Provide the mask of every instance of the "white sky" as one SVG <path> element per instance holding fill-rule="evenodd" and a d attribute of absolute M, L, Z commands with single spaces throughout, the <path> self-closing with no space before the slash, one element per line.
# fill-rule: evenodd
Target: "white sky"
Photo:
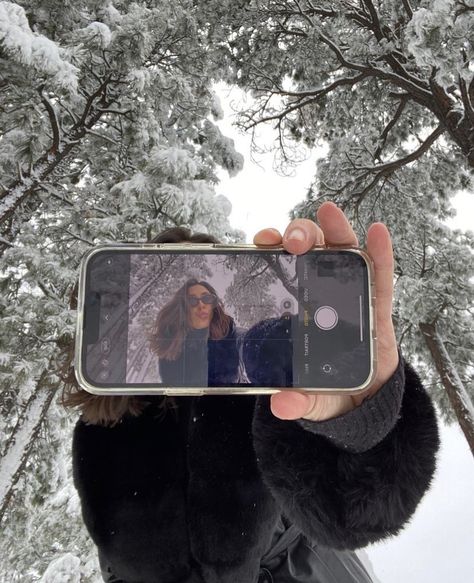
<path fill-rule="evenodd" d="M 400 535 L 383 544 L 374 545 L 366 549 L 377 578 L 384 583 L 419 583 L 427 581 L 431 583 L 444 583 L 448 581 L 467 581 L 472 579 L 472 556 L 474 545 L 474 459 L 458 426 L 447 427 L 442 423 L 441 428 L 442 445 L 438 458 L 438 468 L 433 485 L 420 504 L 410 523 Z M 242 93 L 237 89 L 220 88 L 219 92 L 226 118 L 218 124 L 224 134 L 235 139 L 236 148 L 245 158 L 244 170 L 231 180 L 223 171 L 217 192 L 226 195 L 232 203 L 233 209 L 230 219 L 232 226 L 246 232 L 248 242 L 252 242 L 253 235 L 260 229 L 271 226 L 283 232 L 288 222 L 288 214 L 294 205 L 303 200 L 314 175 L 316 155 L 300 165 L 293 177 L 282 177 L 273 170 L 273 154 L 263 154 L 258 156 L 259 166 L 250 160 L 250 137 L 241 135 L 231 125 L 233 114 L 230 104 L 242 100 Z M 473 229 L 474 206 L 474 193 L 461 193 L 454 200 L 459 216 L 449 222 L 449 226 L 464 229 Z M 271 144 L 275 135 L 271 128 L 261 129 L 259 142 L 262 146 Z"/>

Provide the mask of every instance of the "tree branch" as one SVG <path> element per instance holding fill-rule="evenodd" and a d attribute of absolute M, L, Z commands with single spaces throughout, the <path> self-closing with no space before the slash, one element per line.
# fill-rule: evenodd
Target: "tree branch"
<path fill-rule="evenodd" d="M 470 121 L 474 124 L 474 111 L 467 89 L 465 80 L 459 75 L 459 84 L 461 92 L 462 99 L 466 113 L 466 114 Z"/>
<path fill-rule="evenodd" d="M 59 123 L 56 112 L 53 106 L 47 97 L 43 94 L 44 85 L 42 85 L 36 89 L 40 96 L 41 100 L 45 107 L 47 111 L 51 126 L 53 134 L 53 142 L 49 152 L 55 154 L 59 146 L 60 140 L 60 132 Z"/>
<path fill-rule="evenodd" d="M 90 134 L 102 139 L 103 139 L 114 145 L 116 145 L 116 141 L 109 137 L 105 135 L 90 129 L 86 128 L 85 131 L 86 134 Z"/>
<path fill-rule="evenodd" d="M 374 159 L 380 159 L 380 155 L 385 145 L 386 140 L 390 131 L 396 124 L 400 118 L 406 105 L 408 100 L 407 97 L 402 97 L 396 112 L 391 120 L 387 125 L 381 135 L 378 141 L 381 141 L 381 145 L 377 149 L 374 154 Z"/>
<path fill-rule="evenodd" d="M 366 169 L 371 173 L 375 171 L 384 174 L 390 173 L 395 170 L 405 165 L 418 159 L 427 151 L 440 135 L 442 135 L 446 130 L 445 126 L 440 125 L 432 132 L 419 148 L 410 154 L 403 158 L 371 168 L 365 168 L 359 167 L 359 169 Z"/>
<path fill-rule="evenodd" d="M 372 27 L 371 27 L 378 41 L 387 36 L 382 32 L 380 21 L 376 10 L 371 0 L 361 0 L 364 5 L 366 6 L 367 10 L 370 15 Z"/>
<path fill-rule="evenodd" d="M 411 20 L 413 16 L 413 11 L 411 6 L 409 0 L 402 0 L 403 5 L 408 16 L 408 19 Z"/>
<path fill-rule="evenodd" d="M 277 114 L 263 117 L 256 121 L 252 119 L 252 123 L 246 126 L 249 129 L 261 123 L 276 120 L 282 121 L 281 120 L 295 110 L 299 110 L 310 104 L 318 101 L 324 96 L 340 86 L 353 86 L 370 75 L 367 73 L 360 73 L 362 74 L 352 77 L 345 77 L 337 80 L 322 89 L 318 90 L 298 92 L 288 92 L 284 91 L 280 92 L 271 92 L 272 95 L 281 95 L 289 97 L 296 97 L 301 98 L 294 104 Z"/>
<path fill-rule="evenodd" d="M 103 93 L 107 86 L 110 81 L 110 76 L 104 80 L 104 81 L 98 88 L 95 92 L 89 95 L 85 94 L 87 98 L 86 105 L 82 115 L 78 122 L 72 127 L 70 133 L 73 133 L 78 130 L 81 126 L 85 125 L 86 120 L 89 114 L 95 100 L 98 97 Z"/>

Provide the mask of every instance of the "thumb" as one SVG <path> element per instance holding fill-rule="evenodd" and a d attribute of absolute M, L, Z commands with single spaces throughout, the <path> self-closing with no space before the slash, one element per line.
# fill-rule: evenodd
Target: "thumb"
<path fill-rule="evenodd" d="M 337 417 L 346 413 L 355 408 L 355 403 L 351 396 L 345 395 L 312 395 L 304 394 L 293 391 L 283 391 L 271 396 L 271 411 L 277 417 L 284 420 L 293 420 L 301 418 L 314 421 L 321 421 Z"/>
<path fill-rule="evenodd" d="M 271 396 L 271 411 L 278 418 L 286 420 L 293 420 L 301 418 L 308 414 L 313 407 L 317 396 L 313 396 L 292 391 L 282 391 Z"/>

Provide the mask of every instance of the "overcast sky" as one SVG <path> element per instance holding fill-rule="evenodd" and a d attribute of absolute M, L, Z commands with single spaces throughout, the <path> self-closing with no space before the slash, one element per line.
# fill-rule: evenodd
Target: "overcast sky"
<path fill-rule="evenodd" d="M 366 548 L 375 573 L 380 583 L 445 583 L 449 580 L 458 582 L 472 580 L 472 556 L 474 545 L 474 460 L 461 431 L 455 426 L 447 427 L 442 424 L 442 444 L 438 459 L 438 467 L 434 483 L 428 493 L 422 501 L 410 523 L 399 536 L 386 543 Z M 313 177 L 316 157 L 315 153 L 298 167 L 294 177 L 282 177 L 273 170 L 273 154 L 258 155 L 259 166 L 250 160 L 250 138 L 239 134 L 231 125 L 233 115 L 231 105 L 242 99 L 242 93 L 235 88 L 223 90 L 222 86 L 219 92 L 226 117 L 219 124 L 223 133 L 235 140 L 237 150 L 245 157 L 244 170 L 231 180 L 223 171 L 217 191 L 229 198 L 233 206 L 231 225 L 246 232 L 248 242 L 252 242 L 253 235 L 260 229 L 270 226 L 278 228 L 282 233 L 288 223 L 288 213 L 295 204 L 303 200 Z M 450 226 L 465 229 L 473 229 L 474 205 L 474 193 L 462 193 L 454 200 L 459 215 L 450 222 Z M 260 145 L 270 144 L 275 139 L 271 129 L 260 130 Z"/>

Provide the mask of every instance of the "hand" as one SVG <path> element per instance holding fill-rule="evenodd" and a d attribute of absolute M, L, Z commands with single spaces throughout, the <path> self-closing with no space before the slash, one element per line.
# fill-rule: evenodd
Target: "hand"
<path fill-rule="evenodd" d="M 376 393 L 395 372 L 399 359 L 395 334 L 392 321 L 393 275 L 393 255 L 390 235 L 384 223 L 373 223 L 367 232 L 367 251 L 374 263 L 375 271 L 376 310 L 378 368 L 374 381 L 362 395 L 310 395 L 292 391 L 284 391 L 271 395 L 271 409 L 273 414 L 280 419 L 292 420 L 302 418 L 317 421 L 333 418 L 348 412 L 360 404 L 366 398 Z M 358 240 L 350 224 L 342 211 L 333 202 L 324 202 L 317 212 L 317 218 L 320 226 L 308 219 L 295 219 L 288 226 L 283 236 L 275 229 L 265 229 L 255 234 L 254 241 L 255 245 L 277 245 L 283 243 L 284 248 L 290 253 L 299 254 L 305 253 L 316 244 L 358 246 Z"/>

